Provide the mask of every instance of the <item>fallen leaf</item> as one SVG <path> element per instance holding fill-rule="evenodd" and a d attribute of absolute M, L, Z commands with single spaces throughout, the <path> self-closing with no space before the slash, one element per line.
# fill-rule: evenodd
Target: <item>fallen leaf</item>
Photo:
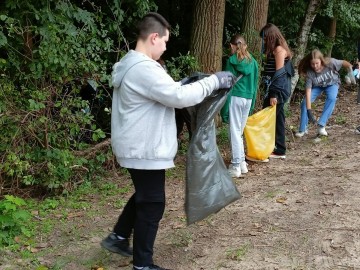
<path fill-rule="evenodd" d="M 69 220 L 69 218 L 80 217 L 84 215 L 82 212 L 79 212 L 75 213 L 69 213 L 67 217 Z"/>
<path fill-rule="evenodd" d="M 40 248 L 39 249 L 48 247 L 49 246 L 48 243 L 40 243 L 36 245 L 36 248 Z"/>
<path fill-rule="evenodd" d="M 104 268 L 102 267 L 95 266 L 91 267 L 91 270 L 104 270 Z"/>
<path fill-rule="evenodd" d="M 276 202 L 279 203 L 285 204 L 287 199 L 286 197 L 280 197 L 276 199 Z"/>
<path fill-rule="evenodd" d="M 31 253 L 35 253 L 39 252 L 39 249 L 32 247 L 28 246 L 25 248 L 31 252 Z"/>

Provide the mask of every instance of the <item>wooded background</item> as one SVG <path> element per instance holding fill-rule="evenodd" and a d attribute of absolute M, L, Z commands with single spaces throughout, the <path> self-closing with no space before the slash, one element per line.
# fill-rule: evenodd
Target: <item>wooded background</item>
<path fill-rule="evenodd" d="M 101 176 L 103 172 L 116 166 L 108 141 L 110 130 L 111 99 L 112 89 L 109 83 L 112 65 L 136 45 L 135 22 L 149 11 L 158 11 L 169 21 L 172 27 L 168 49 L 163 56 L 170 73 L 176 81 L 195 71 L 210 73 L 221 70 L 229 51 L 229 38 L 237 32 L 246 36 L 250 50 L 261 64 L 261 40 L 258 31 L 268 22 L 276 24 L 281 30 L 294 53 L 295 68 L 303 55 L 317 47 L 329 56 L 354 62 L 358 56 L 360 37 L 360 4 L 358 0 L 177 0 L 129 0 L 125 1 L 53 0 L 6 0 L 0 2 L 0 141 L 0 196 L 29 189 L 42 193 L 70 191 L 81 183 Z M 292 81 L 293 93 L 304 90 L 297 74 Z"/>

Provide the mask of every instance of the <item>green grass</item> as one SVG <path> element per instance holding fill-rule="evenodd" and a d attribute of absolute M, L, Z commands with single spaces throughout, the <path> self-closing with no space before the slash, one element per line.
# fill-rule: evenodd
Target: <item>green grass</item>
<path fill-rule="evenodd" d="M 265 193 L 265 198 L 273 199 L 274 198 L 280 193 L 281 193 L 281 190 L 277 190 L 279 189 L 275 190 L 271 190 Z"/>
<path fill-rule="evenodd" d="M 220 146 L 224 145 L 228 145 L 230 143 L 228 131 L 228 125 L 224 124 L 221 127 L 217 128 L 217 144 Z"/>
<path fill-rule="evenodd" d="M 246 244 L 239 247 L 240 248 L 230 249 L 226 251 L 226 256 L 227 258 L 232 260 L 239 261 L 243 259 L 246 255 L 248 251 L 248 244 Z"/>
<path fill-rule="evenodd" d="M 337 124 L 341 125 L 346 124 L 347 121 L 345 116 L 341 115 L 337 115 L 339 116 L 336 116 L 335 120 L 336 124 Z"/>
<path fill-rule="evenodd" d="M 177 230 L 172 234 L 169 236 L 171 240 L 171 244 L 177 247 L 187 247 L 191 244 L 193 240 L 193 236 L 191 232 L 190 232 L 186 229 L 181 229 Z"/>

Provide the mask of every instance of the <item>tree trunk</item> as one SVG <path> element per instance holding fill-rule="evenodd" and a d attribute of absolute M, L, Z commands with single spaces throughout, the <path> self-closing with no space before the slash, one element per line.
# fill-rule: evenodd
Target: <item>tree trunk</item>
<path fill-rule="evenodd" d="M 198 61 L 202 72 L 211 73 L 218 71 L 222 69 L 223 37 L 224 20 L 225 12 L 225 0 L 195 0 L 194 7 L 194 11 L 190 50 L 192 55 L 194 55 Z"/>
<path fill-rule="evenodd" d="M 268 15 L 269 0 L 245 0 L 243 14 L 244 19 L 241 28 L 247 42 L 249 51 L 254 54 L 258 57 L 261 53 L 261 39 L 259 33 L 262 27 L 266 24 Z"/>
<path fill-rule="evenodd" d="M 305 55 L 305 53 L 312 24 L 319 10 L 324 2 L 324 0 L 310 0 L 307 9 L 305 18 L 298 35 L 297 42 L 297 48 L 294 53 L 293 62 L 295 69 L 295 74 L 291 81 L 291 91 L 290 100 L 299 79 L 299 75 L 298 72 L 297 67 L 300 61 Z"/>
<path fill-rule="evenodd" d="M 327 54 L 328 57 L 331 57 L 332 51 L 333 46 L 335 42 L 336 33 L 336 29 L 337 21 L 336 17 L 333 17 L 330 22 L 329 37 L 330 43 Z"/>

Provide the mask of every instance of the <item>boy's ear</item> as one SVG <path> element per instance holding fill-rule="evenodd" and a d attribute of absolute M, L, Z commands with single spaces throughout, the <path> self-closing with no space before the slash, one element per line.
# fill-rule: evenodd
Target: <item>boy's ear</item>
<path fill-rule="evenodd" d="M 151 43 L 155 42 L 155 39 L 160 35 L 157 33 L 151 33 L 149 36 L 149 38 L 151 42 Z"/>

